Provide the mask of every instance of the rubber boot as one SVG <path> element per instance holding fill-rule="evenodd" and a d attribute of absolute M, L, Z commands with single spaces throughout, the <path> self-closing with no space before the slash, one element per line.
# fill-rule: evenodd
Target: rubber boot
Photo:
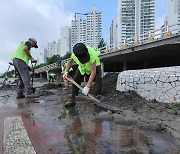
<path fill-rule="evenodd" d="M 17 93 L 16 99 L 26 98 L 24 97 L 26 96 L 22 93 L 18 94 Z"/>
<path fill-rule="evenodd" d="M 66 102 L 65 105 L 65 107 L 71 107 L 76 105 L 75 95 L 74 97 L 72 94 L 71 100 Z"/>

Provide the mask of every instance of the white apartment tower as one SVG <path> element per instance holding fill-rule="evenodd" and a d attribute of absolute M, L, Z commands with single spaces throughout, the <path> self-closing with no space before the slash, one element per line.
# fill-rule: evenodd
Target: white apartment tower
<path fill-rule="evenodd" d="M 154 30 L 155 26 L 155 0 L 118 0 L 118 42 L 122 42 L 127 39 L 135 36 L 136 39 L 138 39 L 138 36 L 141 34 Z"/>
<path fill-rule="evenodd" d="M 180 0 L 168 0 L 168 25 L 173 25 L 178 23 L 179 21 L 180 23 Z"/>
<path fill-rule="evenodd" d="M 39 50 L 41 51 L 39 53 L 38 64 L 45 63 L 46 61 L 46 56 L 47 58 L 46 54 L 48 54 L 44 51 L 47 49 L 43 46 L 42 47 L 41 46 Z"/>
<path fill-rule="evenodd" d="M 117 37 L 118 35 L 118 19 L 119 18 L 115 17 L 112 22 L 110 28 L 110 44 L 114 44 L 118 43 Z"/>
<path fill-rule="evenodd" d="M 64 26 L 66 27 L 62 27 L 61 30 L 61 38 L 60 36 L 61 41 L 60 56 L 64 56 L 67 52 L 71 52 L 71 34 L 70 27 Z"/>
<path fill-rule="evenodd" d="M 97 48 L 102 38 L 102 12 L 96 12 L 96 8 L 97 7 L 93 6 L 93 11 L 89 13 L 88 12 L 87 19 L 87 24 L 86 22 L 87 27 L 86 31 L 87 35 L 86 40 L 87 45 L 90 45 Z"/>
<path fill-rule="evenodd" d="M 76 22 L 72 20 L 71 27 L 71 47 L 73 47 L 76 43 L 81 42 L 86 44 L 86 20 L 83 19 L 78 16 L 76 20 Z"/>
<path fill-rule="evenodd" d="M 60 55 L 60 46 L 61 42 L 60 44 L 60 38 L 57 43 L 54 41 L 52 43 L 48 43 L 47 48 L 47 57 L 50 57 L 54 55 Z"/>
<path fill-rule="evenodd" d="M 71 26 L 71 36 L 72 48 L 76 43 L 80 42 L 84 43 L 84 44 L 92 46 L 97 48 L 102 38 L 102 12 L 96 12 L 96 8 L 94 5 L 92 12 L 85 14 L 86 18 L 87 19 L 80 18 L 84 15 L 80 13 L 79 14 L 79 15 L 76 20 L 77 21 L 73 20 L 75 21 L 72 20 Z"/>

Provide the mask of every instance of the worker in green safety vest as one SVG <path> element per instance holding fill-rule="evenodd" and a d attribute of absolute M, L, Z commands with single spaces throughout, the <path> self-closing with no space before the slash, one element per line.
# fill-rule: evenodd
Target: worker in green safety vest
<path fill-rule="evenodd" d="M 12 60 L 13 58 L 13 64 L 15 68 L 19 75 L 19 84 L 17 93 L 17 97 L 16 98 L 18 99 L 26 97 L 27 98 L 34 98 L 38 96 L 34 94 L 32 88 L 30 84 L 30 76 L 28 67 L 29 60 L 31 60 L 31 63 L 37 63 L 37 60 L 34 59 L 31 54 L 31 48 L 38 48 L 36 39 L 30 37 L 28 41 L 22 41 L 17 48 L 14 54 Z M 25 91 L 25 96 L 24 93 L 24 89 Z"/>
<path fill-rule="evenodd" d="M 89 77 L 89 79 L 86 85 L 83 89 L 82 92 L 84 95 L 88 95 L 90 88 L 95 78 L 95 95 L 101 95 L 102 91 L 102 83 L 101 72 L 100 61 L 99 57 L 100 51 L 99 51 L 92 47 L 88 46 L 86 46 L 82 43 L 78 43 L 73 47 L 73 51 L 69 61 L 67 63 L 64 75 L 63 74 L 63 78 L 67 80 L 69 70 L 72 66 L 74 61 L 78 66 L 78 70 L 77 68 L 74 78 L 75 82 L 77 82 L 79 85 L 82 82 L 85 75 Z M 74 85 L 72 87 L 72 95 L 71 100 L 65 103 L 65 105 L 66 107 L 73 106 L 76 104 L 75 98 L 78 94 L 79 89 Z"/>
<path fill-rule="evenodd" d="M 49 75 L 49 81 L 50 83 L 52 79 L 52 82 L 54 82 L 56 75 L 57 74 L 51 73 Z"/>

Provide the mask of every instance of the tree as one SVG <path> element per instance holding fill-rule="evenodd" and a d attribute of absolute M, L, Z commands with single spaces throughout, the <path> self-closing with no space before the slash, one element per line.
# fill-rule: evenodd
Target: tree
<path fill-rule="evenodd" d="M 102 38 L 98 46 L 98 48 L 102 48 L 102 47 L 106 46 L 106 45 L 103 38 Z"/>
<path fill-rule="evenodd" d="M 52 64 L 60 60 L 60 55 L 54 55 L 51 57 L 47 58 L 47 65 Z"/>
<path fill-rule="evenodd" d="M 0 75 L 1 78 L 10 77 L 14 77 L 15 75 L 15 70 L 10 70 L 12 71 L 6 71 L 1 77 Z"/>
<path fill-rule="evenodd" d="M 50 64 L 52 64 L 58 62 L 58 63 L 63 60 L 66 59 L 70 58 L 71 54 L 70 52 L 67 52 L 66 55 L 65 55 L 61 57 L 59 56 L 61 55 L 54 55 L 48 58 L 47 59 L 47 63 L 42 63 L 36 66 L 35 68 L 38 68 L 46 66 Z"/>
<path fill-rule="evenodd" d="M 70 58 L 71 54 L 70 52 L 67 52 L 66 55 L 65 54 L 62 58 L 62 60 L 69 58 Z"/>

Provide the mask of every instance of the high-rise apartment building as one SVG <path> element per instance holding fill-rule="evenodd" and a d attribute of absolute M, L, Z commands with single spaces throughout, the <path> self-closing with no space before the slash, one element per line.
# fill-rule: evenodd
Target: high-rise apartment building
<path fill-rule="evenodd" d="M 86 44 L 86 20 L 81 18 L 80 17 L 79 15 L 76 19 L 76 21 L 74 20 L 72 20 L 71 27 L 71 46 L 73 47 L 76 43 L 81 42 Z"/>
<path fill-rule="evenodd" d="M 168 25 L 173 25 L 178 23 L 179 21 L 180 23 L 180 0 L 168 0 Z"/>
<path fill-rule="evenodd" d="M 64 56 L 67 52 L 71 52 L 71 32 L 70 27 L 64 26 L 66 27 L 62 27 L 61 30 L 61 38 L 60 36 L 61 43 L 60 56 Z"/>
<path fill-rule="evenodd" d="M 141 34 L 145 33 L 151 30 L 154 30 L 155 26 L 155 0 L 118 0 L 118 42 L 122 42 L 127 39 L 136 36 L 136 39 Z"/>
<path fill-rule="evenodd" d="M 60 38 L 56 44 L 56 41 L 51 42 L 53 43 L 48 43 L 47 48 L 47 57 L 50 57 L 54 55 L 60 55 L 60 46 L 61 42 L 60 44 Z"/>
<path fill-rule="evenodd" d="M 119 18 L 115 17 L 112 22 L 110 28 L 110 44 L 114 44 L 118 43 L 117 37 L 118 35 L 118 19 Z"/>
<path fill-rule="evenodd" d="M 39 51 L 40 49 L 39 53 L 38 64 L 45 63 L 46 61 L 46 56 L 47 52 L 45 52 L 46 48 L 44 46 L 40 47 Z"/>
<path fill-rule="evenodd" d="M 137 3 L 135 4 L 139 5 L 135 8 L 137 8 L 136 11 L 140 12 L 136 14 L 136 16 L 137 20 L 136 20 L 139 24 L 139 29 L 137 29 L 137 35 L 139 34 L 143 34 L 149 31 L 151 31 L 155 29 L 155 0 L 140 0 L 135 2 Z"/>
<path fill-rule="evenodd" d="M 85 14 L 86 19 L 84 19 L 82 18 L 83 14 L 79 13 L 76 13 L 80 15 L 76 18 L 76 22 L 75 20 L 72 20 L 71 27 L 71 36 L 72 48 L 76 43 L 80 42 L 84 43 L 87 45 L 89 45 L 97 48 L 102 38 L 102 12 L 96 12 L 96 8 L 94 5 L 92 12 L 88 13 Z"/>

